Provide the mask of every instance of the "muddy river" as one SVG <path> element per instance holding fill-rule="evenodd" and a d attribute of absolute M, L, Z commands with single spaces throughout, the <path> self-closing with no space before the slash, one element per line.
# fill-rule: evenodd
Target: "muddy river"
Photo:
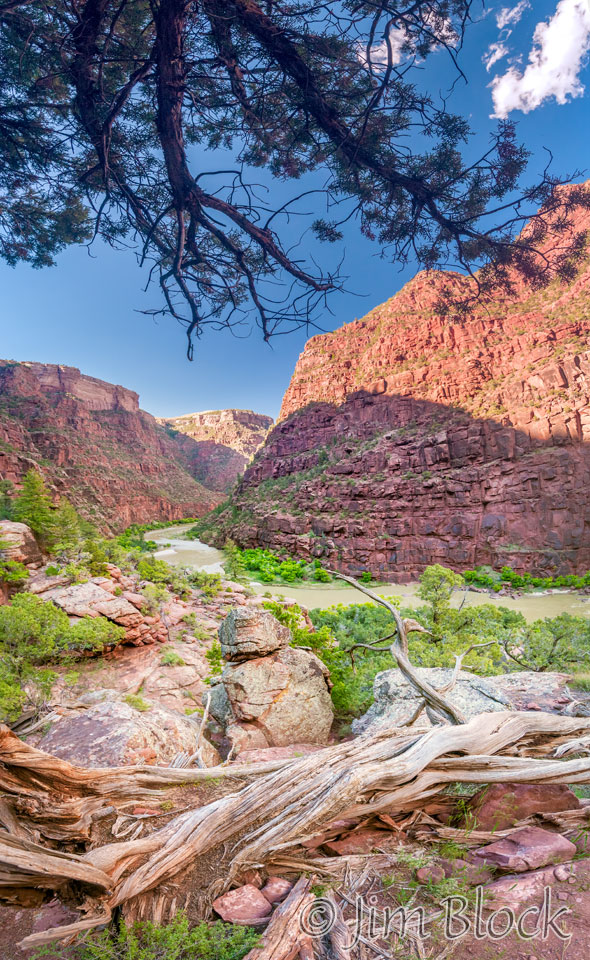
<path fill-rule="evenodd" d="M 590 598 L 573 592 L 560 591 L 538 594 L 528 594 L 514 598 L 469 591 L 465 603 L 471 605 L 490 603 L 519 611 L 529 620 L 556 616 L 564 612 L 580 616 L 590 616 Z M 181 539 L 186 527 L 179 526 L 149 532 L 146 536 L 162 546 L 155 555 L 171 564 L 188 566 L 209 572 L 222 572 L 223 552 L 198 541 L 189 541 Z M 363 602 L 363 597 L 359 592 L 345 585 L 326 584 L 284 585 L 263 584 L 252 581 L 250 587 L 260 593 L 269 593 L 277 597 L 288 597 L 309 608 L 323 608 L 338 604 L 349 604 Z M 394 596 L 402 598 L 403 605 L 408 607 L 419 606 L 422 602 L 416 595 L 417 583 L 403 584 L 391 584 L 377 587 L 375 592 L 383 596 Z M 463 592 L 455 594 L 452 603 L 457 606 L 463 600 Z"/>

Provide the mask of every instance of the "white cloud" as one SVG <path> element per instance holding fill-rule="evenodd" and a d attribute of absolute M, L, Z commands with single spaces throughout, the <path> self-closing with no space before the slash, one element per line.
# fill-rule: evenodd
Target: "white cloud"
<path fill-rule="evenodd" d="M 434 13 L 430 12 L 423 16 L 424 24 L 429 33 L 438 43 L 452 46 L 456 43 L 458 36 L 450 21 Z M 391 61 L 393 66 L 399 64 L 407 55 L 411 55 L 415 44 L 415 39 L 410 32 L 403 28 L 390 28 L 389 33 L 389 43 L 391 50 Z M 387 41 L 385 38 L 370 48 L 369 54 L 371 69 L 377 72 L 387 67 L 389 54 Z M 369 65 L 366 47 L 362 45 L 358 48 L 357 55 L 360 62 L 367 66 Z"/>
<path fill-rule="evenodd" d="M 496 21 L 499 31 L 509 26 L 512 26 L 519 22 L 523 14 L 531 5 L 529 0 L 520 0 L 513 8 L 507 7 L 502 8 L 496 16 Z"/>
<path fill-rule="evenodd" d="M 504 57 L 509 53 L 509 48 L 502 42 L 497 42 L 491 44 L 483 58 L 484 63 L 488 72 L 494 64 Z"/>
<path fill-rule="evenodd" d="M 579 78 L 585 56 L 590 49 L 590 5 L 588 0 L 559 0 L 555 13 L 549 21 L 539 23 L 534 32 L 533 45 L 526 68 L 522 71 L 512 66 L 503 75 L 495 77 L 491 83 L 495 117 L 504 118 L 513 110 L 520 110 L 526 114 L 548 99 L 553 98 L 562 105 L 570 98 L 581 96 L 585 89 Z"/>
<path fill-rule="evenodd" d="M 397 29 L 391 29 L 389 36 L 389 42 L 391 49 L 391 62 L 394 67 L 403 60 L 404 45 L 407 41 L 407 36 L 404 30 Z M 373 70 L 377 70 L 384 69 L 388 63 L 388 48 L 387 41 L 384 39 L 370 48 L 370 63 Z M 366 47 L 360 46 L 358 53 L 359 60 L 364 64 L 368 66 L 368 60 Z"/>

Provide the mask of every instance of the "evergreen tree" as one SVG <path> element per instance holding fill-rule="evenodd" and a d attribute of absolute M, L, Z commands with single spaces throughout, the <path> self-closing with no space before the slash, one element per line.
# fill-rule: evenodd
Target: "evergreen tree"
<path fill-rule="evenodd" d="M 75 509 L 68 500 L 62 498 L 54 514 L 53 521 L 54 540 L 53 541 L 52 552 L 69 560 L 77 559 L 81 549 L 82 535 L 80 519 Z"/>
<path fill-rule="evenodd" d="M 25 475 L 20 493 L 14 502 L 13 519 L 27 524 L 35 534 L 45 548 L 49 549 L 54 541 L 54 522 L 52 501 L 44 481 L 40 473 L 32 467 Z"/>
<path fill-rule="evenodd" d="M 8 480 L 0 480 L 0 519 L 7 520 L 12 519 L 13 509 L 12 494 L 13 496 L 13 484 Z"/>

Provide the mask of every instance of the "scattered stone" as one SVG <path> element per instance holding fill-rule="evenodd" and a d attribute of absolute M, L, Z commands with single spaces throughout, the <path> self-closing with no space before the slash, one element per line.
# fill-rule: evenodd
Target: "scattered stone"
<path fill-rule="evenodd" d="M 271 876 L 261 890 L 261 892 L 272 905 L 282 902 L 288 895 L 293 887 L 293 884 L 281 877 Z"/>
<path fill-rule="evenodd" d="M 446 876 L 443 866 L 437 863 L 433 863 L 419 868 L 416 871 L 416 878 L 419 883 L 424 884 L 433 884 L 440 883 Z"/>
<path fill-rule="evenodd" d="M 579 800 L 565 784 L 498 783 L 485 787 L 471 798 L 466 804 L 466 822 L 475 824 L 477 829 L 490 831 L 506 829 L 534 814 L 549 813 L 580 809 L 581 805 Z"/>
<path fill-rule="evenodd" d="M 331 852 L 342 856 L 372 853 L 377 850 L 390 850 L 399 846 L 400 838 L 397 833 L 371 828 L 362 828 L 339 840 L 323 842 L 323 846 Z"/>
<path fill-rule="evenodd" d="M 212 905 L 213 909 L 224 921 L 247 926 L 258 926 L 264 924 L 272 911 L 271 903 L 253 884 L 246 884 L 225 894 L 213 901 Z"/>
<path fill-rule="evenodd" d="M 550 866 L 526 873 L 513 874 L 504 876 L 484 887 L 484 904 L 487 909 L 494 909 L 506 905 L 516 909 L 525 904 L 538 903 L 543 900 L 544 892 L 547 887 L 554 888 L 556 883 L 563 882 L 561 878 L 568 872 L 566 880 L 580 881 L 586 885 L 590 880 L 590 860 L 583 860 L 573 863 L 564 863 L 557 868 Z M 556 877 L 556 868 L 560 871 Z"/>
<path fill-rule="evenodd" d="M 472 863 L 462 859 L 448 860 L 443 858 L 438 861 L 444 872 L 445 878 L 454 878 L 459 879 L 470 885 L 475 886 L 489 882 L 493 877 L 493 873 L 492 869 L 483 864 Z"/>
<path fill-rule="evenodd" d="M 561 835 L 536 827 L 524 827 L 508 836 L 475 851 L 473 857 L 502 870 L 520 873 L 563 861 L 571 860 L 576 853 L 576 846 Z"/>

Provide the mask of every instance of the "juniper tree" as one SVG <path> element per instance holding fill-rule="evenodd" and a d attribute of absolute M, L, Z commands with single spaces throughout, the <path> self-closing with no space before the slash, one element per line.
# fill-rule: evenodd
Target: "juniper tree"
<path fill-rule="evenodd" d="M 575 268 L 559 240 L 551 256 L 541 246 L 549 217 L 558 233 L 568 234 L 571 203 L 589 200 L 583 190 L 565 197 L 548 171 L 528 185 L 522 183 L 528 155 L 510 122 L 500 122 L 484 154 L 474 159 L 468 120 L 451 110 L 452 97 L 433 96 L 423 89 L 423 60 L 442 49 L 461 79 L 460 54 L 471 18 L 482 11 L 476 0 L 343 0 L 339 3 L 265 0 L 83 0 L 75 5 L 65 0 L 0 0 L 0 254 L 10 263 L 49 264 L 65 245 L 98 236 L 115 248 L 133 246 L 162 291 L 162 311 L 186 325 L 189 353 L 207 325 L 231 327 L 254 315 L 265 339 L 313 321 L 329 293 L 342 284 L 341 270 L 317 267 L 314 243 L 293 244 L 290 222 L 298 219 L 320 242 L 341 244 L 343 224 L 350 220 L 393 261 L 431 268 L 454 265 L 468 272 L 490 263 L 477 277 L 476 291 L 514 276 L 512 267 L 535 279 Z M 513 243 L 528 215 L 542 204 L 533 228 Z M 584 240 L 573 240 L 574 259 Z"/>

